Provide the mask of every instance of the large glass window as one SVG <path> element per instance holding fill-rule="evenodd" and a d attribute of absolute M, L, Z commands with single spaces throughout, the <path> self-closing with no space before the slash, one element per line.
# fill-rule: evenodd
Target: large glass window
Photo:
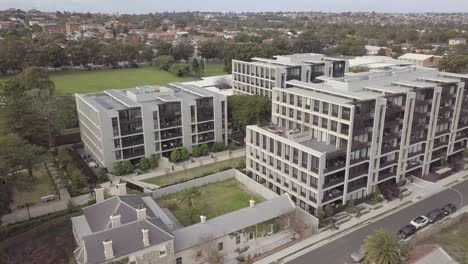
<path fill-rule="evenodd" d="M 171 102 L 159 105 L 160 122 L 161 126 L 160 124 L 161 129 L 177 126 L 181 125 L 182 116 L 181 111 L 181 103 L 179 102 Z"/>
<path fill-rule="evenodd" d="M 213 98 L 201 98 L 203 99 L 198 99 L 196 100 L 197 112 L 197 120 L 198 122 L 202 122 L 212 120 L 214 119 L 213 100 Z"/>
<path fill-rule="evenodd" d="M 128 109 L 119 111 L 119 119 L 120 125 L 121 135 L 128 135 L 132 134 L 141 133 L 143 130 L 142 125 L 142 121 L 141 112 L 140 108 L 131 108 L 133 109 Z"/>

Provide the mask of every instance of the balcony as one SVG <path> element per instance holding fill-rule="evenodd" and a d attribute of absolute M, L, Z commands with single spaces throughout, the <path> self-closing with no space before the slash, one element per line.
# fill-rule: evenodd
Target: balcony
<path fill-rule="evenodd" d="M 325 184 L 324 182 L 323 187 L 324 189 L 344 182 L 345 178 L 344 176 L 340 176 L 340 177 L 333 175 L 334 176 L 329 176 L 325 178 Z"/>
<path fill-rule="evenodd" d="M 423 148 L 422 150 L 410 153 L 408 153 L 408 158 L 414 157 L 420 155 L 424 154 L 425 153 L 425 149 Z"/>
<path fill-rule="evenodd" d="M 334 189 L 329 191 L 324 192 L 323 196 L 322 203 L 325 203 L 332 200 L 343 196 L 343 191 L 338 189 Z"/>
<path fill-rule="evenodd" d="M 397 161 L 399 160 L 395 159 L 394 160 L 388 161 L 380 162 L 380 168 L 382 168 L 392 165 L 397 165 Z"/>
<path fill-rule="evenodd" d="M 342 169 L 346 166 L 346 162 L 343 160 L 339 160 L 337 161 L 331 161 L 326 164 L 325 173 L 331 172 L 334 171 L 341 169 Z"/>
<path fill-rule="evenodd" d="M 448 129 L 445 129 L 438 132 L 436 132 L 435 136 L 438 136 L 449 133 L 450 131 L 449 127 Z"/>
<path fill-rule="evenodd" d="M 182 137 L 182 131 L 179 131 L 175 132 L 161 132 L 161 140 L 166 140 L 175 138 L 180 137 Z"/>
<path fill-rule="evenodd" d="M 373 118 L 373 117 L 372 113 L 368 112 L 364 113 L 356 113 L 355 116 L 355 120 L 358 121 L 368 120 Z"/>
<path fill-rule="evenodd" d="M 397 118 L 398 119 L 389 120 L 385 122 L 384 126 L 385 128 L 392 127 L 396 126 L 401 124 L 401 119 Z"/>
<path fill-rule="evenodd" d="M 420 161 L 410 161 L 412 162 L 408 162 L 406 167 L 406 171 L 409 171 L 413 169 L 422 165 L 422 162 Z"/>
<path fill-rule="evenodd" d="M 390 152 L 399 150 L 400 148 L 400 146 L 399 145 L 395 146 L 389 145 L 384 145 L 382 148 L 381 153 L 384 154 L 390 153 Z"/>
<path fill-rule="evenodd" d="M 388 107 L 387 106 L 386 112 L 386 116 L 388 116 L 403 112 L 404 111 L 402 107 L 403 106 L 396 105 L 392 105 Z"/>
<path fill-rule="evenodd" d="M 367 186 L 367 182 L 362 182 L 364 183 L 360 183 L 355 185 L 348 184 L 348 193 L 355 191 L 362 188 L 366 188 Z"/>
<path fill-rule="evenodd" d="M 181 119 L 178 119 L 176 120 L 164 122 L 162 122 L 160 123 L 160 127 L 161 129 L 165 129 L 167 128 L 181 126 L 182 124 Z"/>
<path fill-rule="evenodd" d="M 442 147 L 447 146 L 448 142 L 434 142 L 433 150 L 434 149 L 436 149 Z"/>
<path fill-rule="evenodd" d="M 367 176 L 368 172 L 368 170 L 358 170 L 360 171 L 355 171 L 351 172 L 351 170 L 349 174 L 349 178 L 350 180 L 353 179 L 358 178 L 363 176 Z"/>
<path fill-rule="evenodd" d="M 351 148 L 353 151 L 359 149 L 366 148 L 370 146 L 370 142 L 362 142 L 358 141 L 354 141 L 352 142 L 352 146 Z"/>
<path fill-rule="evenodd" d="M 369 159 L 369 157 L 360 157 L 362 158 L 357 158 L 350 160 L 350 164 L 353 165 L 364 161 L 368 161 Z"/>

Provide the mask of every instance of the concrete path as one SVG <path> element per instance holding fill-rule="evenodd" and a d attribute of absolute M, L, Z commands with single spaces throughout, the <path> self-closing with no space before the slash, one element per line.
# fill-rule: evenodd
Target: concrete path
<path fill-rule="evenodd" d="M 213 158 L 209 155 L 205 157 L 195 158 L 195 162 L 188 161 L 177 164 L 174 165 L 174 170 L 172 170 L 172 165 L 169 165 L 169 167 L 161 167 L 151 172 L 139 175 L 120 176 L 121 178 L 126 179 L 137 181 L 141 181 L 147 179 L 165 175 L 169 173 L 186 170 L 205 165 L 213 163 L 231 159 L 240 157 L 245 156 L 245 149 L 241 149 L 234 151 L 230 154 L 226 151 L 219 153 L 214 153 Z"/>
<path fill-rule="evenodd" d="M 366 236 L 380 228 L 384 228 L 396 232 L 405 225 L 409 223 L 411 219 L 449 203 L 453 203 L 459 208 L 468 204 L 468 199 L 462 200 L 460 194 L 468 198 L 468 181 L 463 181 L 468 179 L 468 171 L 462 171 L 440 181 L 431 187 L 440 191 L 436 193 L 428 192 L 425 197 L 420 195 L 423 193 L 413 193 L 402 200 L 397 199 L 393 201 L 386 203 L 380 208 L 372 211 L 362 216 L 358 219 L 354 217 L 349 221 L 340 225 L 339 230 L 329 230 L 321 232 L 294 245 L 254 263 L 266 264 L 275 262 L 280 263 L 294 263 L 301 264 L 320 263 L 335 264 L 352 263 L 348 256 L 353 252 L 358 250 Z"/>

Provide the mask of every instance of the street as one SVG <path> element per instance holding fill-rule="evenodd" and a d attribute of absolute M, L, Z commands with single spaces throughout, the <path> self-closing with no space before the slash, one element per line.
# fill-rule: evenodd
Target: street
<path fill-rule="evenodd" d="M 447 189 L 443 191 L 414 204 L 402 210 L 396 212 L 386 217 L 367 225 L 316 249 L 288 262 L 292 264 L 336 264 L 353 263 L 349 257 L 351 253 L 358 250 L 366 236 L 372 233 L 377 229 L 384 228 L 393 232 L 397 232 L 401 228 L 406 225 L 414 218 L 420 215 L 424 215 L 436 208 L 442 207 L 448 203 L 454 203 L 459 209 L 462 199 L 459 193 L 451 189 Z M 463 202 L 464 206 L 468 204 L 468 180 L 452 187 L 454 189 L 462 193 L 464 197 Z"/>

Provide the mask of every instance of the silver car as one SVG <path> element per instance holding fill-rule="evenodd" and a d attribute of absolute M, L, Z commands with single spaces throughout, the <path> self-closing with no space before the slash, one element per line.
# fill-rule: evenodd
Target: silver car
<path fill-rule="evenodd" d="M 363 262 L 367 254 L 367 253 L 364 248 L 361 247 L 357 252 L 353 252 L 350 256 L 350 257 L 354 263 L 359 263 Z"/>

